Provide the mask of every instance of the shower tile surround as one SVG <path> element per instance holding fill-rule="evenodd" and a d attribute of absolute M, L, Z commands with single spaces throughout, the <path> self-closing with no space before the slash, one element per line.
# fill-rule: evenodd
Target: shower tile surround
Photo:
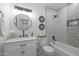
<path fill-rule="evenodd" d="M 46 29 L 46 30 L 50 30 L 50 31 L 48 31 L 48 33 L 50 32 L 50 33 L 52 33 L 52 35 L 48 34 L 49 37 L 48 37 L 50 39 L 48 40 L 50 42 L 52 39 L 51 36 L 54 35 L 56 36 L 57 41 L 63 42 L 62 42 L 67 44 L 73 46 L 73 47 L 79 48 L 79 26 L 74 26 L 74 27 L 67 27 L 67 20 L 72 20 L 72 19 L 79 19 L 79 7 L 78 7 L 79 6 L 79 3 L 78 4 L 75 4 L 73 3 L 73 4 L 69 4 L 61 9 L 63 8 L 56 12 L 55 10 L 49 8 L 48 9 L 50 9 L 50 11 L 47 10 L 47 12 L 52 12 L 48 15 L 47 13 L 47 17 L 49 17 L 49 15 L 51 16 L 51 14 L 54 14 L 57 13 L 61 17 L 57 18 L 57 20 L 54 21 L 53 19 L 53 23 L 52 26 L 53 26 L 53 28 L 51 27 L 51 29 Z M 56 24 L 54 22 L 56 21 Z M 51 25 L 49 26 L 50 27 Z M 52 31 L 51 31 L 52 28 Z M 74 11 L 76 11 L 74 12 Z M 55 25 L 57 25 L 55 26 Z M 52 11 L 51 11 L 52 10 Z M 49 19 L 49 18 L 48 18 Z M 50 18 L 51 19 L 51 18 Z M 48 25 L 48 24 L 47 24 Z M 55 30 L 54 30 L 55 29 Z"/>
<path fill-rule="evenodd" d="M 70 26 L 68 27 L 67 28 L 67 44 L 68 44 L 77 48 L 79 48 L 79 26 Z M 72 19 L 76 20 L 74 19 L 79 19 L 79 6 L 78 8 L 79 4 L 79 3 L 75 4 L 71 4 L 67 6 L 67 20 L 74 20 Z M 75 12 L 74 13 L 74 11 L 75 11 Z"/>
<path fill-rule="evenodd" d="M 68 36 L 68 40 L 67 41 L 69 45 L 79 48 L 79 26 L 74 26 L 76 27 L 68 27 L 67 30 L 68 34 L 67 32 Z"/>

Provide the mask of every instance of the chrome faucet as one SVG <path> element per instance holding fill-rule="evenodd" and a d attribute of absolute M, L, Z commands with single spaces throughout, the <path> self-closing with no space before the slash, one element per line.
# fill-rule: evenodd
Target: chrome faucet
<path fill-rule="evenodd" d="M 53 44 L 55 44 L 56 38 L 55 40 L 55 36 L 52 36 L 53 40 Z"/>

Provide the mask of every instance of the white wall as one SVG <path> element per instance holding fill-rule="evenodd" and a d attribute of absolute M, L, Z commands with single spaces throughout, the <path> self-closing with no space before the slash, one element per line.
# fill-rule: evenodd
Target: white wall
<path fill-rule="evenodd" d="M 3 13 L 2 26 L 1 24 L 2 28 L 1 27 L 2 31 L 2 32 L 4 36 L 6 36 L 9 30 L 9 25 L 8 27 L 9 23 L 9 12 L 10 8 L 9 10 L 9 4 L 5 3 L 1 3 L 0 5 L 0 9 Z M 1 40 L 1 39 L 0 38 L 0 40 Z"/>
<path fill-rule="evenodd" d="M 53 16 L 55 13 L 56 15 L 56 11 L 47 7 L 46 8 L 46 19 L 47 17 L 46 22 L 46 32 L 48 33 L 46 33 L 48 37 L 48 42 L 51 42 L 52 40 L 52 36 L 55 35 L 56 29 L 56 21 Z"/>
<path fill-rule="evenodd" d="M 41 35 L 45 35 L 45 30 L 43 31 L 39 30 L 39 24 L 40 24 L 39 20 L 39 16 L 44 16 L 45 18 L 45 7 L 40 4 L 27 4 L 29 3 L 25 4 L 24 3 L 22 4 L 10 4 L 10 12 L 11 10 L 10 14 L 10 18 L 9 16 L 10 20 L 9 18 L 10 22 L 10 26 L 9 27 L 10 31 L 16 31 L 19 35 L 19 32 L 21 36 L 22 35 L 22 31 L 18 30 L 14 25 L 13 23 L 14 17 L 18 14 L 25 14 L 29 16 L 30 18 L 31 16 L 32 22 L 32 27 L 28 30 L 26 30 L 26 34 L 28 34 L 33 31 L 35 37 L 36 36 Z M 15 10 L 14 7 L 15 5 L 27 8 L 32 10 L 32 13 L 28 13 L 20 11 Z"/>
<path fill-rule="evenodd" d="M 0 55 L 3 55 L 3 50 L 5 49 L 3 49 L 1 44 L 6 38 L 4 37 L 8 34 L 9 28 L 8 24 L 9 26 L 9 12 L 10 8 L 9 10 L 9 4 L 5 3 L 0 3 L 0 11 L 4 12 L 3 13 L 3 18 L 1 22 L 2 24 L 0 28 L 2 29 L 2 34 L 5 36 L 0 36 Z"/>
<path fill-rule="evenodd" d="M 27 4 L 29 3 L 26 4 L 22 3 L 24 4 L 20 3 L 22 4 L 18 3 L 20 4 L 16 3 L 11 4 L 13 3 L 9 4 L 7 3 L 3 3 L 1 4 L 0 5 L 0 10 L 3 12 L 4 16 L 3 21 L 4 19 L 3 23 L 4 21 L 4 26 L 1 27 L 3 27 L 3 31 L 2 31 L 5 35 L 6 37 L 11 31 L 15 31 L 15 33 L 19 34 L 17 35 L 22 35 L 22 31 L 18 30 L 14 24 L 13 21 L 15 16 L 19 14 L 25 14 L 29 16 L 30 18 L 31 16 L 32 22 L 32 27 L 28 30 L 26 30 L 26 34 L 30 34 L 28 33 L 32 32 L 34 33 L 34 36 L 42 35 L 40 36 L 45 35 L 45 30 L 43 31 L 39 30 L 39 24 L 40 24 L 39 20 L 39 16 L 44 16 L 45 18 L 45 6 L 44 6 L 40 4 L 35 4 L 31 3 Z M 29 13 L 21 11 L 15 10 L 14 7 L 15 5 L 27 8 L 32 10 L 32 13 Z M 45 23 L 44 22 L 44 24 L 45 24 Z"/>
<path fill-rule="evenodd" d="M 52 9 L 48 8 L 47 11 L 47 22 L 46 20 L 47 28 L 47 33 L 49 42 L 53 41 L 52 40 L 52 36 L 54 35 L 55 36 L 57 41 L 62 41 L 60 42 L 66 43 L 67 37 L 67 33 L 66 29 L 67 25 L 66 27 L 67 17 L 67 7 L 65 7 L 63 8 L 58 11 L 56 11 Z M 56 14 L 58 15 L 58 17 L 54 19 L 53 15 Z"/>
<path fill-rule="evenodd" d="M 56 35 L 57 33 L 57 38 L 56 39 L 61 42 L 66 43 L 67 43 L 67 6 L 64 7 L 58 11 L 58 14 L 59 16 L 56 23 L 57 23 L 57 32 Z"/>

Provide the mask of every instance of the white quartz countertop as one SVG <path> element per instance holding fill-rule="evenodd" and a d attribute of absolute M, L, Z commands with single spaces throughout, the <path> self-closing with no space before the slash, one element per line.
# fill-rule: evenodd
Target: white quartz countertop
<path fill-rule="evenodd" d="M 34 37 L 21 37 L 23 38 L 16 37 L 18 38 L 9 39 L 4 41 L 3 43 L 7 43 L 16 42 L 29 40 L 36 40 L 38 38 Z"/>

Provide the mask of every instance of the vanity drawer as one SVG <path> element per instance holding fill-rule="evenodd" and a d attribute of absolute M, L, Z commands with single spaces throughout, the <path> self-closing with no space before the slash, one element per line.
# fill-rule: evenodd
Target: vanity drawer
<path fill-rule="evenodd" d="M 20 52 L 23 50 L 21 49 L 13 49 L 15 50 L 11 49 L 13 50 L 6 50 L 5 52 L 5 56 L 22 56 L 22 54 Z"/>
<path fill-rule="evenodd" d="M 23 47 L 23 49 L 25 52 L 24 56 L 36 56 L 36 44 L 34 43 L 30 44 L 26 45 L 28 46 Z"/>
<path fill-rule="evenodd" d="M 30 44 L 35 44 L 35 42 L 31 41 L 33 42 L 27 41 L 24 41 L 20 42 L 15 42 L 4 44 L 5 50 L 9 50 L 20 49 L 22 47 L 24 47 Z"/>
<path fill-rule="evenodd" d="M 18 42 L 8 43 L 4 44 L 5 50 L 5 55 L 8 56 L 32 56 L 36 55 L 36 42 L 34 41 L 20 41 L 22 42 Z"/>

